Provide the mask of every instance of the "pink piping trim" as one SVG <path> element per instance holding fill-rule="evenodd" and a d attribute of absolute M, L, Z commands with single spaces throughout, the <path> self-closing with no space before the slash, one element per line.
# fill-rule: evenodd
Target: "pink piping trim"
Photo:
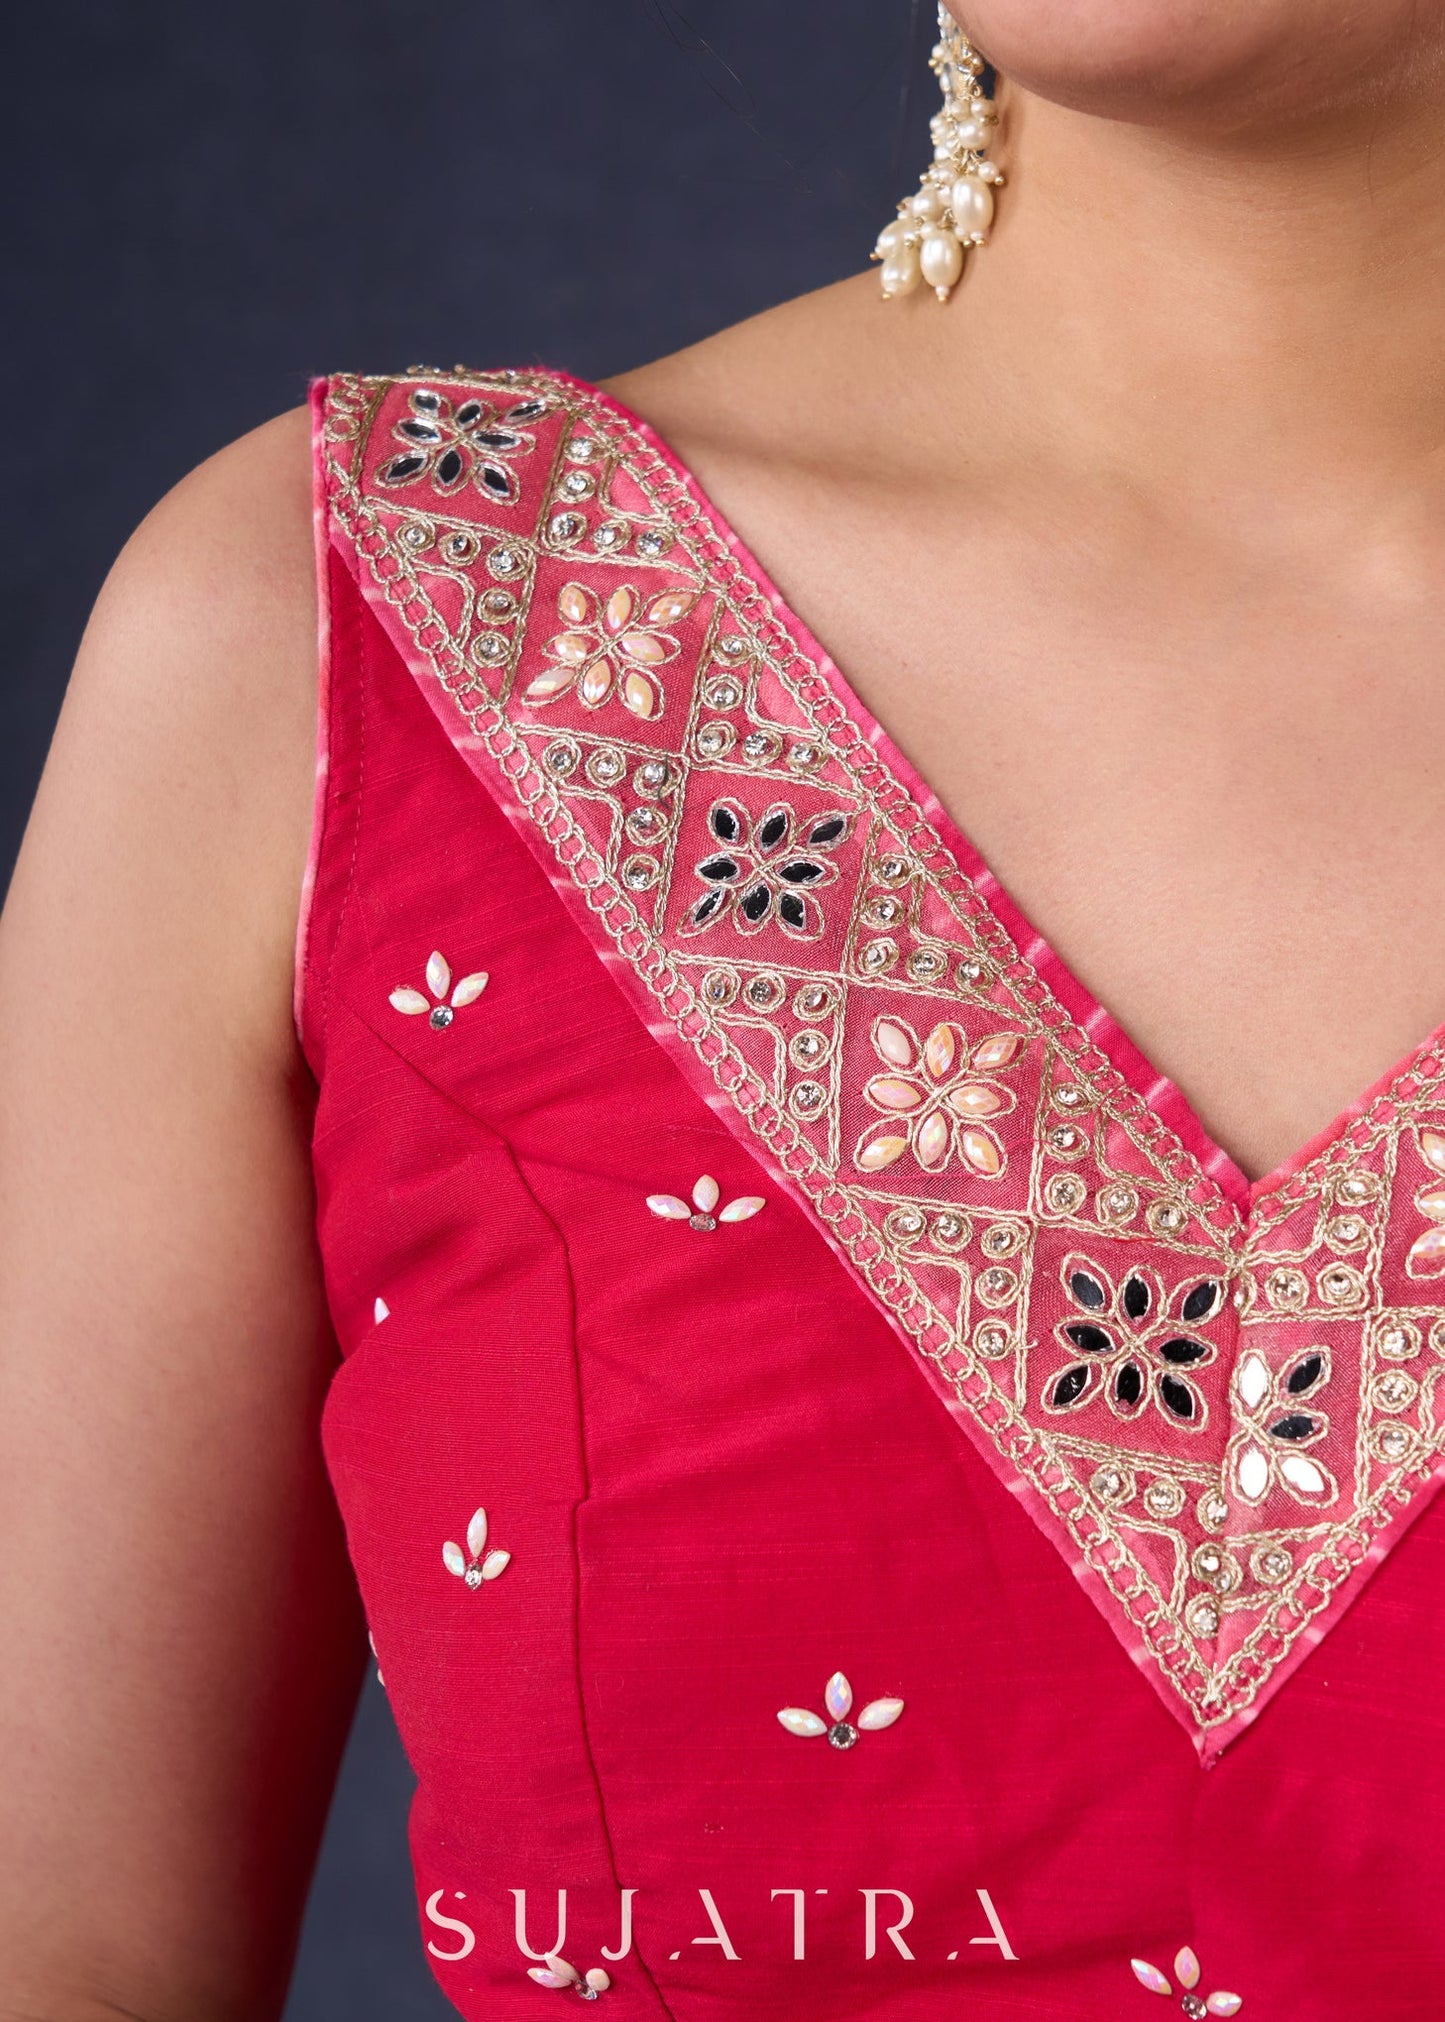
<path fill-rule="evenodd" d="M 329 518 L 323 440 L 328 380 L 319 377 L 311 382 L 308 395 L 311 412 L 313 541 L 317 592 L 317 654 L 318 676 L 315 749 L 315 782 L 308 850 L 301 883 L 293 971 L 293 1021 L 299 1042 L 305 1047 L 304 1012 L 309 936 L 328 797 L 332 664 L 332 638 L 328 571 L 330 547 Z"/>

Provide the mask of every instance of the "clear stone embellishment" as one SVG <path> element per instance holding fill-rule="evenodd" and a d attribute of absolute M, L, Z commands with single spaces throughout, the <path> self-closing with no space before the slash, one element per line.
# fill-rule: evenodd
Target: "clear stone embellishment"
<path fill-rule="evenodd" d="M 1294 1567 L 1290 1553 L 1280 1545 L 1257 1549 L 1251 1561 L 1251 1569 L 1257 1578 L 1266 1584 L 1277 1585 L 1287 1579 Z"/>
<path fill-rule="evenodd" d="M 1218 1633 L 1220 1622 L 1220 1612 L 1216 1602 L 1209 1596 L 1200 1596 L 1190 1603 L 1185 1612 L 1186 1621 L 1194 1634 L 1204 1640 L 1212 1640 Z"/>
<path fill-rule="evenodd" d="M 648 890 L 657 883 L 661 868 L 656 859 L 639 855 L 631 857 L 622 869 L 623 882 L 630 890 Z"/>
<path fill-rule="evenodd" d="M 1165 1519 L 1175 1517 L 1183 1507 L 1186 1499 L 1183 1489 L 1174 1481 L 1160 1478 L 1151 1483 L 1144 1493 L 1143 1500 L 1151 1515 Z"/>
<path fill-rule="evenodd" d="M 1112 1466 L 1106 1466 L 1097 1469 L 1091 1478 L 1090 1485 L 1094 1494 L 1102 1501 L 1115 1501 L 1121 1496 L 1125 1483 L 1125 1478 L 1120 1470 Z"/>

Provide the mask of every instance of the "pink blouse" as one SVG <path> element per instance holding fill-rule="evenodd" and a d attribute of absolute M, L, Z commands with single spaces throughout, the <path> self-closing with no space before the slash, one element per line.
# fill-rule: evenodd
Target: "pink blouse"
<path fill-rule="evenodd" d="M 1253 1187 L 1029 924 L 685 471 L 644 424 L 564 373 L 458 373 L 328 380 L 314 390 L 325 678 L 317 814 L 298 964 L 298 1023 L 320 1090 L 314 1149 L 321 1244 L 343 1360 L 326 1408 L 325 1442 L 386 1684 L 419 1783 L 411 1825 L 424 1941 L 441 1986 L 464 2017 L 510 2022 L 598 1998 L 616 2018 L 1123 2021 L 1166 2013 L 1381 2022 L 1445 2013 L 1445 1506 L 1438 1505 L 1445 1392 L 1445 1033 L 1434 1035 L 1287 1166 Z"/>

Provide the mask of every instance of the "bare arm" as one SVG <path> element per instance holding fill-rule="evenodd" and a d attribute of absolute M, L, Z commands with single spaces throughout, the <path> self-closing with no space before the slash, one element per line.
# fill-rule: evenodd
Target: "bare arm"
<path fill-rule="evenodd" d="M 334 1358 L 313 1245 L 307 1078 L 290 1025 L 291 957 L 314 776 L 314 613 L 304 416 L 261 429 L 192 475 L 146 522 L 116 567 L 89 627 L 0 930 L 0 2019 L 76 2022 L 125 2014 L 149 2022 L 259 2022 L 279 2011 L 304 1892 L 361 1666 L 361 1623 L 316 1439 L 320 1403 Z"/>

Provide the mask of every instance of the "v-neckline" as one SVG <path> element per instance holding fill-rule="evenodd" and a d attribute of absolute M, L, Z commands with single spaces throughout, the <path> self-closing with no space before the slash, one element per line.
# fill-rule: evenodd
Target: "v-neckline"
<path fill-rule="evenodd" d="M 1031 925 L 676 455 L 624 404 L 572 375 L 541 370 L 455 377 L 538 430 L 516 436 L 515 494 L 505 501 L 388 472 L 385 425 L 451 395 L 403 381 L 336 381 L 322 400 L 329 530 L 460 754 L 518 823 L 572 915 L 684 1072 L 875 1301 L 962 1432 L 1046 1532 L 1208 1762 L 1255 1718 L 1444 1483 L 1427 1373 L 1396 1366 L 1445 1350 L 1445 1308 L 1428 1300 L 1443 1257 L 1438 1174 L 1445 1169 L 1445 1068 L 1428 1039 L 1285 1165 L 1253 1186 L 1210 1139 L 1181 1092 L 1152 1066 Z M 789 818 L 815 817 L 820 852 L 847 838 L 847 862 L 814 867 L 838 899 L 753 941 L 730 912 L 696 913 L 718 812 L 747 827 L 765 812 L 771 779 L 786 780 Z M 651 577 L 669 683 L 597 720 L 595 694 L 556 712 L 554 620 L 624 624 Z M 911 1108 L 874 1060 L 935 1090 L 962 1048 L 1015 1085 L 969 1089 L 1033 1120 L 1007 1143 L 979 1127 L 945 1142 L 879 1135 L 870 1115 Z M 696 938 L 714 920 L 744 937 Z"/>
<path fill-rule="evenodd" d="M 1301 1182 L 1360 1122 L 1388 1104 L 1399 1084 L 1436 1065 L 1432 1058 L 1445 1048 L 1445 1021 L 1441 1022 L 1286 1159 L 1254 1181 L 1211 1136 L 1190 1099 L 1171 1077 L 1162 1072 L 1025 914 L 960 823 L 864 701 L 816 633 L 785 598 L 765 566 L 712 499 L 689 465 L 649 421 L 601 386 L 558 369 L 548 376 L 596 403 L 662 461 L 694 510 L 712 525 L 739 570 L 816 671 L 838 707 L 907 792 L 989 920 L 1083 1038 L 1105 1056 L 1138 1112 L 1176 1139 L 1219 1215 L 1237 1238 L 1248 1234 L 1260 1203 Z"/>

